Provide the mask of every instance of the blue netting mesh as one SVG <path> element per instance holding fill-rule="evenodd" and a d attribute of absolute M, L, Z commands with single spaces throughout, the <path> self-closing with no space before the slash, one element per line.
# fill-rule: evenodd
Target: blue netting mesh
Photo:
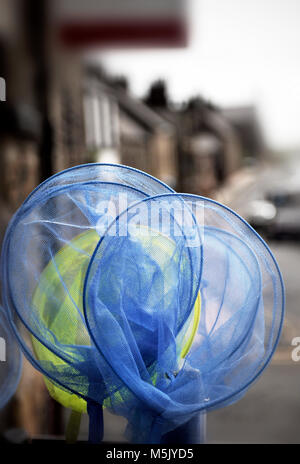
<path fill-rule="evenodd" d="M 21 371 L 22 361 L 20 349 L 13 333 L 10 327 L 9 322 L 5 313 L 0 305 L 0 409 L 2 409 L 8 402 L 14 394 L 17 388 L 19 382 Z"/>
<path fill-rule="evenodd" d="M 87 409 L 85 400 L 94 400 L 101 404 L 104 399 L 103 383 L 94 360 L 96 349 L 91 343 L 84 319 L 82 308 L 83 285 L 85 274 L 89 261 L 102 233 L 106 229 L 110 222 L 133 202 L 158 193 L 173 191 L 168 186 L 142 172 L 122 166 L 100 165 L 87 165 L 68 170 L 53 177 L 39 186 L 27 199 L 12 220 L 6 234 L 2 254 L 3 298 L 16 334 L 26 355 L 35 367 L 45 374 L 52 382 L 47 384 L 51 394 L 63 404 L 81 412 Z M 84 400 L 79 401 L 78 396 Z"/>
<path fill-rule="evenodd" d="M 233 402 L 243 394 L 269 361 L 277 344 L 283 317 L 283 285 L 277 265 L 267 246 L 253 230 L 238 216 L 226 208 L 210 200 L 194 196 L 172 194 L 148 199 L 131 207 L 115 220 L 120 229 L 127 232 L 124 237 L 114 236 L 110 231 L 117 228 L 114 223 L 100 241 L 88 269 L 85 290 L 85 313 L 89 330 L 101 356 L 97 362 L 104 379 L 110 385 L 116 385 L 124 401 L 110 395 L 110 407 L 117 413 L 121 413 L 129 419 L 130 432 L 136 441 L 158 441 L 161 435 L 189 420 L 196 411 L 213 409 Z M 178 330 L 192 309 L 198 289 L 186 267 L 186 261 L 190 261 L 193 277 L 200 278 L 201 318 L 192 346 L 184 359 L 178 356 Z M 192 299 L 186 298 L 188 291 Z M 193 228 L 193 219 L 197 226 Z"/>
<path fill-rule="evenodd" d="M 47 376 L 49 392 L 63 404 L 79 411 L 90 410 L 90 404 L 101 404 L 128 419 L 128 435 L 132 441 L 159 442 L 162 435 L 191 419 L 197 412 L 223 406 L 238 399 L 266 366 L 277 344 L 282 324 L 284 299 L 282 279 L 274 258 L 265 243 L 241 218 L 227 208 L 211 200 L 195 196 L 173 194 L 167 186 L 141 172 L 120 166 L 88 165 L 69 170 L 53 177 L 36 189 L 16 214 L 7 232 L 2 255 L 3 287 L 4 302 L 12 320 L 16 316 L 23 330 L 14 328 L 24 351 L 33 364 Z"/>

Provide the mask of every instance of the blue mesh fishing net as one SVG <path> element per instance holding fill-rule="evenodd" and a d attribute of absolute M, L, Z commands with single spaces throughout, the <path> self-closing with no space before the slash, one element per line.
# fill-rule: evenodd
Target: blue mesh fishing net
<path fill-rule="evenodd" d="M 88 411 L 98 424 L 101 420 L 101 412 L 96 406 L 104 401 L 103 383 L 94 360 L 96 349 L 92 345 L 82 312 L 83 285 L 86 269 L 93 252 L 103 232 L 111 221 L 132 203 L 151 195 L 173 191 L 169 187 L 148 175 L 139 171 L 121 166 L 101 165 L 87 165 L 68 170 L 51 178 L 39 186 L 27 199 L 15 215 L 8 228 L 4 242 L 2 256 L 3 299 L 17 337 L 25 354 L 35 367 L 47 376 L 46 383 L 52 396 L 64 405 L 80 412 Z"/>
<path fill-rule="evenodd" d="M 243 219 L 222 205 L 202 197 L 175 194 L 170 188 L 144 173 L 118 165 L 87 165 L 68 170 L 52 177 L 35 190 L 16 214 L 7 231 L 2 254 L 3 292 L 5 306 L 23 351 L 35 367 L 44 374 L 50 394 L 62 404 L 78 412 L 88 412 L 90 416 L 90 440 L 95 441 L 102 439 L 102 406 L 128 419 L 127 436 L 132 442 L 159 443 L 165 434 L 187 422 L 200 412 L 227 405 L 241 397 L 270 361 L 278 341 L 282 325 L 284 301 L 283 283 L 275 259 L 266 244 Z"/>
<path fill-rule="evenodd" d="M 2 307 L 0 305 L 0 410 L 7 404 L 16 391 L 20 378 L 22 364 L 21 351 L 13 333 L 10 328 L 9 321 Z"/>
<path fill-rule="evenodd" d="M 91 336 L 101 355 L 97 362 L 105 383 L 117 386 L 118 396 L 110 395 L 110 409 L 128 418 L 130 436 L 136 441 L 158 443 L 164 434 L 191 419 L 196 412 L 224 406 L 240 398 L 266 366 L 274 352 L 282 326 L 284 295 L 282 280 L 275 259 L 262 239 L 239 216 L 214 201 L 195 196 L 170 194 L 143 200 L 132 206 L 118 217 L 99 242 L 87 270 L 84 295 L 84 311 Z M 200 298 L 201 312 L 189 349 L 182 353 L 182 339 L 191 328 L 189 317 L 193 316 L 197 294 Z M 122 237 L 110 231 L 118 229 L 124 231 Z"/>

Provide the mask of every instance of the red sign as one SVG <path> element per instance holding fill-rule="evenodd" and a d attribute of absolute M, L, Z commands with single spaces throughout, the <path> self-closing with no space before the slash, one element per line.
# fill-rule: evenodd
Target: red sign
<path fill-rule="evenodd" d="M 74 47 L 87 47 L 94 46 L 106 48 L 111 47 L 180 47 L 185 46 L 187 42 L 186 0 L 57 0 L 55 3 L 60 37 L 66 45 Z"/>

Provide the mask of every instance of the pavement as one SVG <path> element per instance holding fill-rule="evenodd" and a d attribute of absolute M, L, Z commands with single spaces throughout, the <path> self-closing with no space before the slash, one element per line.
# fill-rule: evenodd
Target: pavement
<path fill-rule="evenodd" d="M 300 365 L 291 361 L 280 364 L 273 362 L 262 375 L 255 385 L 248 391 L 244 398 L 235 404 L 208 414 L 207 427 L 207 443 L 230 443 L 237 444 L 241 443 L 282 444 L 300 444 L 299 428 L 300 422 Z"/>

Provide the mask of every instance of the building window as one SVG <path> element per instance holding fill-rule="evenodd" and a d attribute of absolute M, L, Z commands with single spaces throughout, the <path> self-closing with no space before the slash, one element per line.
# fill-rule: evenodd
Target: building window
<path fill-rule="evenodd" d="M 88 149 L 114 148 L 118 145 L 119 136 L 118 113 L 117 103 L 105 95 L 87 95 L 84 100 L 85 125 L 86 127 L 86 141 Z"/>

